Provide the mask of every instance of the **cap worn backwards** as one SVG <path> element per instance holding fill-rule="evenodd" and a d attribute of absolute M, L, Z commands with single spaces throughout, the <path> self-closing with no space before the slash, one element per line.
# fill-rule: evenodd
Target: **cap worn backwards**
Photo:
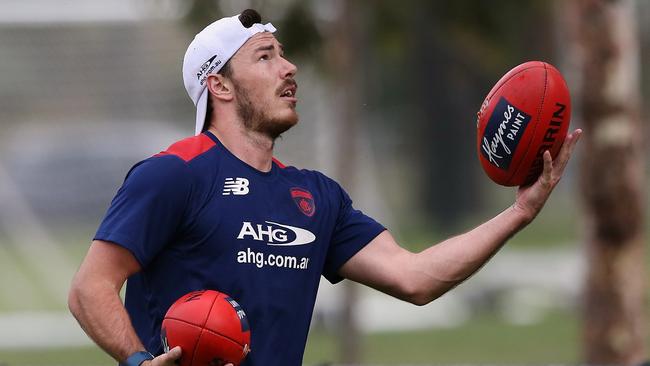
<path fill-rule="evenodd" d="M 252 24 L 252 19 L 259 22 L 259 15 L 255 20 L 255 16 L 251 17 L 249 10 L 235 16 L 223 18 L 214 22 L 198 33 L 188 47 L 184 57 L 182 70 L 185 88 L 196 107 L 195 135 L 201 134 L 204 123 L 208 98 L 208 92 L 206 85 L 208 75 L 217 73 L 223 66 L 239 49 L 247 40 L 257 33 L 266 32 L 275 32 L 276 28 L 270 23 L 265 24 L 257 23 Z M 256 12 L 251 12 L 256 15 Z"/>

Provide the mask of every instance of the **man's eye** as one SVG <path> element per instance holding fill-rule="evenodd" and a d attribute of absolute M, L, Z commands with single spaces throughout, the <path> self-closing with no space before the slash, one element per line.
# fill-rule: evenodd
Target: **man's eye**
<path fill-rule="evenodd" d="M 263 55 L 259 57 L 259 60 L 268 60 L 269 58 L 269 56 L 267 55 Z"/>

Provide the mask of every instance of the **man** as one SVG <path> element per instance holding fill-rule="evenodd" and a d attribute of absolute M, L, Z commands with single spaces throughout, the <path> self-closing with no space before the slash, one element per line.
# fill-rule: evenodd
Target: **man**
<path fill-rule="evenodd" d="M 173 144 L 169 149 L 134 166 L 115 197 L 72 284 L 68 306 L 90 338 L 124 365 L 170 365 L 182 355 L 178 347 L 164 354 L 159 336 L 161 321 L 168 307 L 180 296 L 194 289 L 216 289 L 237 298 L 249 317 L 252 335 L 251 350 L 244 365 L 300 365 L 321 274 L 333 283 L 348 278 L 418 305 L 429 303 L 473 274 L 514 234 L 535 218 L 560 178 L 581 131 L 569 134 L 555 163 L 548 152 L 544 154 L 544 172 L 532 186 L 519 188 L 514 205 L 479 227 L 415 254 L 401 248 L 383 226 L 351 207 L 351 200 L 337 183 L 317 172 L 285 167 L 273 158 L 274 139 L 299 121 L 295 109 L 297 101 L 296 67 L 284 58 L 282 46 L 272 34 L 276 29 L 270 24 L 262 25 L 260 15 L 250 9 L 237 16 L 221 19 L 200 32 L 191 43 L 184 58 L 183 71 L 186 89 L 197 107 L 195 136 Z M 125 305 L 120 302 L 119 291 L 128 278 Z"/>

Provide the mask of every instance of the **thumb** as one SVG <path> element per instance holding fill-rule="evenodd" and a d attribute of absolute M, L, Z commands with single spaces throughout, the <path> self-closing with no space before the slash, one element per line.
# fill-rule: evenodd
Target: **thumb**
<path fill-rule="evenodd" d="M 171 366 L 176 365 L 181 356 L 181 349 L 178 345 L 166 353 L 164 353 L 156 357 L 151 361 L 146 361 L 141 365 L 154 366 Z"/>
<path fill-rule="evenodd" d="M 177 346 L 173 348 L 168 352 L 166 354 L 169 360 L 176 360 L 180 358 L 182 353 L 180 346 Z"/>

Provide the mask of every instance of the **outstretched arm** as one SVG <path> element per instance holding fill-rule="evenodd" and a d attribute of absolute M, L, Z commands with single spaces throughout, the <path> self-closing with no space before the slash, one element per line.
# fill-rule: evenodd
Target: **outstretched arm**
<path fill-rule="evenodd" d="M 465 280 L 480 268 L 504 245 L 507 240 L 533 220 L 541 210 L 552 191 L 559 181 L 582 131 L 578 129 L 567 136 L 557 159 L 553 161 L 548 151 L 543 154 L 544 169 L 537 181 L 529 186 L 519 187 L 514 204 L 495 217 L 470 231 L 446 240 L 419 253 L 412 253 L 400 247 L 390 233 L 386 231 L 378 236 L 342 266 L 339 272 L 343 277 L 368 285 L 398 298 L 420 305 L 425 304 L 435 299 Z"/>

